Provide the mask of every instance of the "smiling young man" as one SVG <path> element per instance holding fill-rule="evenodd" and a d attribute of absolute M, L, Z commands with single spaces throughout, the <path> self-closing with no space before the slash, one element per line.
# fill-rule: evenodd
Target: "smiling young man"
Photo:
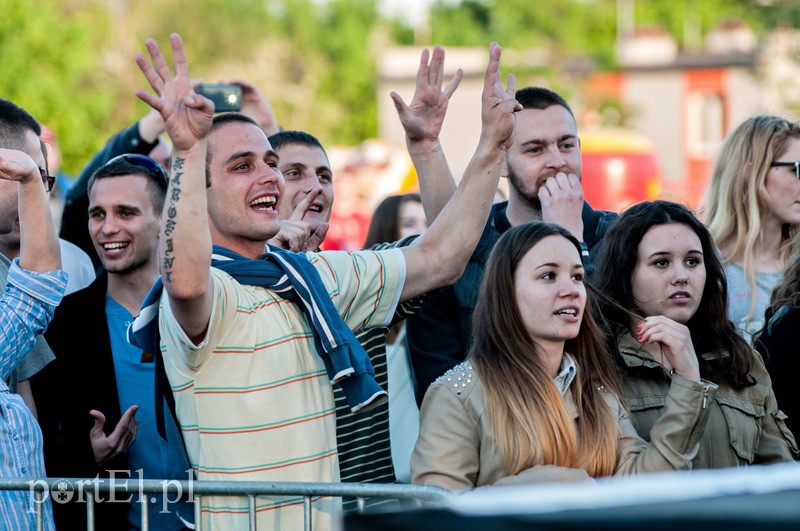
<path fill-rule="evenodd" d="M 199 479 L 306 481 L 331 482 L 339 479 L 331 382 L 341 382 L 353 411 L 369 407 L 382 398 L 365 354 L 350 331 L 388 324 L 398 303 L 457 279 L 485 222 L 518 107 L 511 91 L 504 91 L 499 78 L 499 46 L 493 45 L 483 95 L 483 131 L 480 144 L 461 186 L 437 223 L 412 247 L 375 252 L 295 254 L 270 248 L 265 257 L 266 242 L 280 231 L 278 208 L 284 188 L 277 155 L 258 124 L 237 113 L 213 118 L 213 103 L 193 93 L 182 41 L 173 34 L 174 76 L 154 40 L 146 41 L 152 64 L 140 54 L 136 60 L 157 96 L 139 90 L 136 95 L 162 113 L 175 150 L 160 243 L 164 292 L 160 299 L 158 322 L 165 364 L 190 460 Z M 259 528 L 296 528 L 304 520 L 301 499 L 282 497 L 259 497 L 256 504 Z M 246 500 L 203 497 L 202 524 L 229 529 L 244 527 L 249 513 Z M 329 528 L 337 504 L 328 498 L 313 502 L 313 523 L 319 529 Z M 134 323 L 134 336 L 148 326 Z"/>
<path fill-rule="evenodd" d="M 88 232 L 105 271 L 90 286 L 65 298 L 45 336 L 57 359 L 33 380 L 33 390 L 40 408 L 40 419 L 45 435 L 45 457 L 50 477 L 102 477 L 135 478 L 139 476 L 150 479 L 186 479 L 189 468 L 179 435 L 174 423 L 169 444 L 157 434 L 155 396 L 155 367 L 153 355 L 129 344 L 126 338 L 127 328 L 159 274 L 157 255 L 162 210 L 167 186 L 167 176 L 156 161 L 144 155 L 129 154 L 116 157 L 97 170 L 88 181 Z M 95 507 L 98 528 L 116 529 L 141 526 L 140 506 L 136 503 L 111 503 L 105 498 Z M 150 525 L 159 529 L 184 529 L 193 518 L 193 506 L 185 501 L 168 505 L 164 512 L 160 495 L 155 495 L 156 503 L 148 504 Z M 59 527 L 86 527 L 84 504 L 57 504 L 55 514 Z M 66 385 L 78 389 L 89 389 L 66 402 L 57 395 Z"/>

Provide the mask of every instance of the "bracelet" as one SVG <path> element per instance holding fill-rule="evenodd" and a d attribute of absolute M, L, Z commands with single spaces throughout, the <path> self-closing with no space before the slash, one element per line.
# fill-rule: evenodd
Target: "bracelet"
<path fill-rule="evenodd" d="M 588 258 L 589 256 L 589 250 L 587 244 L 584 242 L 580 242 L 581 252 L 582 259 L 583 258 Z"/>

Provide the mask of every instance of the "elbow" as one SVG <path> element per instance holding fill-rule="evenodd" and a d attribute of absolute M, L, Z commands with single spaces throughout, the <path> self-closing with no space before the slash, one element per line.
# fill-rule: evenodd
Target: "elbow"
<path fill-rule="evenodd" d="M 204 297 L 208 290 L 208 279 L 204 282 L 177 278 L 173 275 L 169 274 L 162 274 L 162 278 L 165 290 L 173 301 L 185 304 L 198 300 Z"/>

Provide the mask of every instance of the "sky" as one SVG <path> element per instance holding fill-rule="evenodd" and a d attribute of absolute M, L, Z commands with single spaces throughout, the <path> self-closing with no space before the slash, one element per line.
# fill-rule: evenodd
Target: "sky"
<path fill-rule="evenodd" d="M 390 15 L 397 15 L 403 17 L 412 26 L 425 19 L 425 14 L 426 10 L 433 2 L 433 0 L 379 0 L 383 13 Z M 451 3 L 455 3 L 461 0 L 447 0 Z"/>

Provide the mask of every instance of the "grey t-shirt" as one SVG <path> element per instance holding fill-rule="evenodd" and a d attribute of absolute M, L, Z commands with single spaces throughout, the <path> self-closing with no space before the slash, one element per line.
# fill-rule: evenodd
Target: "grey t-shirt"
<path fill-rule="evenodd" d="M 751 315 L 750 310 L 752 302 L 752 292 L 749 279 L 743 267 L 734 263 L 723 266 L 726 276 L 728 285 L 729 305 L 728 314 L 730 319 L 736 326 L 740 334 L 752 345 L 752 335 L 758 332 L 764 325 L 764 313 L 769 303 L 772 291 L 782 276 L 782 272 L 755 272 L 756 303 Z"/>

